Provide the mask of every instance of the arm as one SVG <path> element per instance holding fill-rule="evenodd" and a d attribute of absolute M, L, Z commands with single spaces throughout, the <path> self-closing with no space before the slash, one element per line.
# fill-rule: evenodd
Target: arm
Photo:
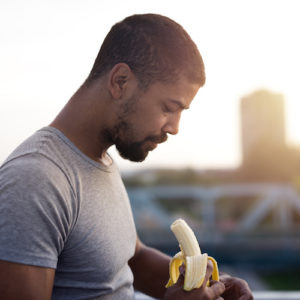
<path fill-rule="evenodd" d="M 194 299 L 204 299 L 211 300 L 215 299 L 223 293 L 225 289 L 224 284 L 220 282 L 215 282 L 209 287 L 205 286 L 212 273 L 213 269 L 211 262 L 208 265 L 207 271 L 204 282 L 201 288 L 187 292 L 183 290 L 183 276 L 181 275 L 177 283 L 166 290 L 165 286 L 169 278 L 169 267 L 170 257 L 152 248 L 145 246 L 137 237 L 136 251 L 134 257 L 128 262 L 134 275 L 134 286 L 137 290 L 156 298 L 168 300 L 187 299 L 185 300 Z"/>
<path fill-rule="evenodd" d="M 54 269 L 37 267 L 33 266 L 18 264 L 4 261 L 0 261 L 0 298 L 8 300 L 47 300 L 51 299 L 55 270 Z"/>
<path fill-rule="evenodd" d="M 137 240 L 135 254 L 129 262 L 129 266 L 131 267 L 134 277 L 134 287 L 138 290 L 153 297 L 158 298 L 162 298 L 166 290 L 165 286 L 168 281 L 169 277 L 169 267 L 170 257 L 155 249 L 145 246 L 137 236 Z"/>

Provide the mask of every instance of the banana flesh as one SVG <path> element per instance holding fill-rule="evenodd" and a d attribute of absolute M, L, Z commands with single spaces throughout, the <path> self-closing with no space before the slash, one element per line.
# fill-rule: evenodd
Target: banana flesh
<path fill-rule="evenodd" d="M 217 263 L 214 258 L 207 255 L 206 253 L 202 254 L 197 240 L 195 235 L 191 228 L 187 224 L 184 220 L 178 219 L 171 225 L 171 229 L 179 243 L 181 251 L 176 254 L 172 259 L 170 263 L 169 270 L 169 274 L 170 278 L 166 286 L 167 288 L 175 284 L 179 278 L 180 274 L 179 268 L 183 264 L 185 265 L 185 269 L 184 284 L 183 286 L 184 290 L 189 291 L 195 288 L 201 287 L 205 278 L 206 271 L 207 265 L 208 260 L 211 260 L 213 264 L 213 268 L 212 279 L 219 281 L 219 273 Z"/>

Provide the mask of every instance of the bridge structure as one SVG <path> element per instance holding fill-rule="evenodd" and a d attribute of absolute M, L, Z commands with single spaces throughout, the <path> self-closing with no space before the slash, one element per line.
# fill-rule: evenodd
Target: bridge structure
<path fill-rule="evenodd" d="M 217 227 L 217 217 L 218 209 L 222 209 L 217 203 L 222 199 L 236 199 L 236 201 L 243 197 L 251 197 L 255 199 L 255 204 L 249 209 L 243 215 L 235 226 L 234 230 L 239 233 L 248 233 L 259 228 L 261 222 L 266 216 L 272 212 L 273 217 L 272 224 L 278 229 L 285 232 L 292 231 L 300 225 L 300 220 L 294 218 L 295 214 L 300 216 L 300 198 L 298 193 L 292 185 L 288 184 L 229 184 L 217 185 L 209 187 L 197 186 L 159 186 L 131 188 L 127 189 L 131 200 L 134 214 L 137 220 L 139 215 L 146 214 L 163 227 L 169 226 L 173 219 L 169 212 L 163 208 L 157 200 L 171 199 L 175 202 L 178 199 L 192 199 L 199 204 L 193 207 L 194 213 L 198 215 L 203 231 L 211 230 Z"/>
<path fill-rule="evenodd" d="M 282 270 L 292 270 L 299 269 L 300 261 L 300 198 L 297 191 L 291 184 L 248 184 L 226 184 L 210 186 L 191 186 L 183 185 L 171 186 L 163 185 L 159 186 L 128 188 L 128 193 L 132 204 L 133 212 L 139 234 L 144 242 L 172 255 L 178 252 L 178 244 L 170 229 L 170 225 L 175 218 L 182 217 L 189 223 L 194 230 L 202 250 L 217 259 L 220 269 L 233 275 L 246 279 L 250 286 L 255 291 L 254 300 L 279 300 L 300 299 L 300 291 L 281 292 L 269 291 L 259 274 L 263 272 L 275 273 Z M 252 201 L 251 205 L 244 209 L 229 233 L 227 229 L 222 230 L 219 221 L 220 210 L 224 209 L 228 201 L 230 206 L 235 205 L 244 208 L 244 199 Z M 172 207 L 172 201 L 178 202 L 185 212 L 187 206 L 192 206 L 190 210 L 193 214 L 191 219 L 183 213 L 169 210 L 163 205 L 163 201 L 167 201 Z M 157 227 L 152 230 L 144 226 L 145 219 L 153 220 Z M 261 235 L 261 225 L 266 217 L 270 225 Z M 144 295 L 137 293 L 137 300 L 151 299 Z M 272 218 L 267 217 L 271 214 Z"/>
<path fill-rule="evenodd" d="M 300 198 L 295 188 L 288 184 L 252 184 L 227 184 L 204 187 L 205 186 L 160 186 L 129 188 L 128 191 L 137 228 L 141 237 L 144 242 L 172 255 L 178 250 L 177 242 L 170 230 L 170 224 L 177 218 L 182 217 L 190 224 L 196 235 L 201 246 L 207 252 L 229 265 L 234 264 L 241 266 L 259 268 L 273 268 L 292 267 L 300 264 Z M 226 209 L 226 201 L 230 202 L 232 207 L 239 205 L 239 209 L 243 208 L 244 203 L 240 204 L 245 198 L 253 202 L 233 223 L 229 230 L 219 219 L 221 209 Z M 179 201 L 184 210 L 178 212 L 170 211 L 162 204 L 164 200 L 169 203 Z M 147 228 L 145 220 L 149 220 L 156 225 L 152 228 Z M 189 209 L 194 216 L 184 215 L 188 205 L 193 207 Z M 266 218 L 268 223 L 266 228 L 263 223 Z"/>

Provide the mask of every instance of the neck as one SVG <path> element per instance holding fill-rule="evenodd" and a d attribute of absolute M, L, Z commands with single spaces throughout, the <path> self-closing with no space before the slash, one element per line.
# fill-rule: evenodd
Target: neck
<path fill-rule="evenodd" d="M 50 125 L 51 126 L 56 128 L 66 135 L 82 152 L 92 159 L 106 165 L 111 164 L 111 160 L 107 154 L 107 149 L 112 145 L 104 133 L 106 128 L 108 127 L 112 119 L 111 112 L 108 111 L 105 95 L 101 89 L 85 88 L 81 87 L 74 95 Z"/>

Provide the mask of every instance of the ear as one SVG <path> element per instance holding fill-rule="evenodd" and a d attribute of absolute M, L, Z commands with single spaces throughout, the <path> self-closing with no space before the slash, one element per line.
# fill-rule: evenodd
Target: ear
<path fill-rule="evenodd" d="M 129 83 L 133 76 L 133 74 L 130 68 L 127 64 L 123 63 L 117 63 L 111 70 L 109 74 L 108 81 L 108 88 L 111 94 L 114 99 L 118 99 L 122 97 L 126 91 L 127 87 L 128 87 Z"/>

